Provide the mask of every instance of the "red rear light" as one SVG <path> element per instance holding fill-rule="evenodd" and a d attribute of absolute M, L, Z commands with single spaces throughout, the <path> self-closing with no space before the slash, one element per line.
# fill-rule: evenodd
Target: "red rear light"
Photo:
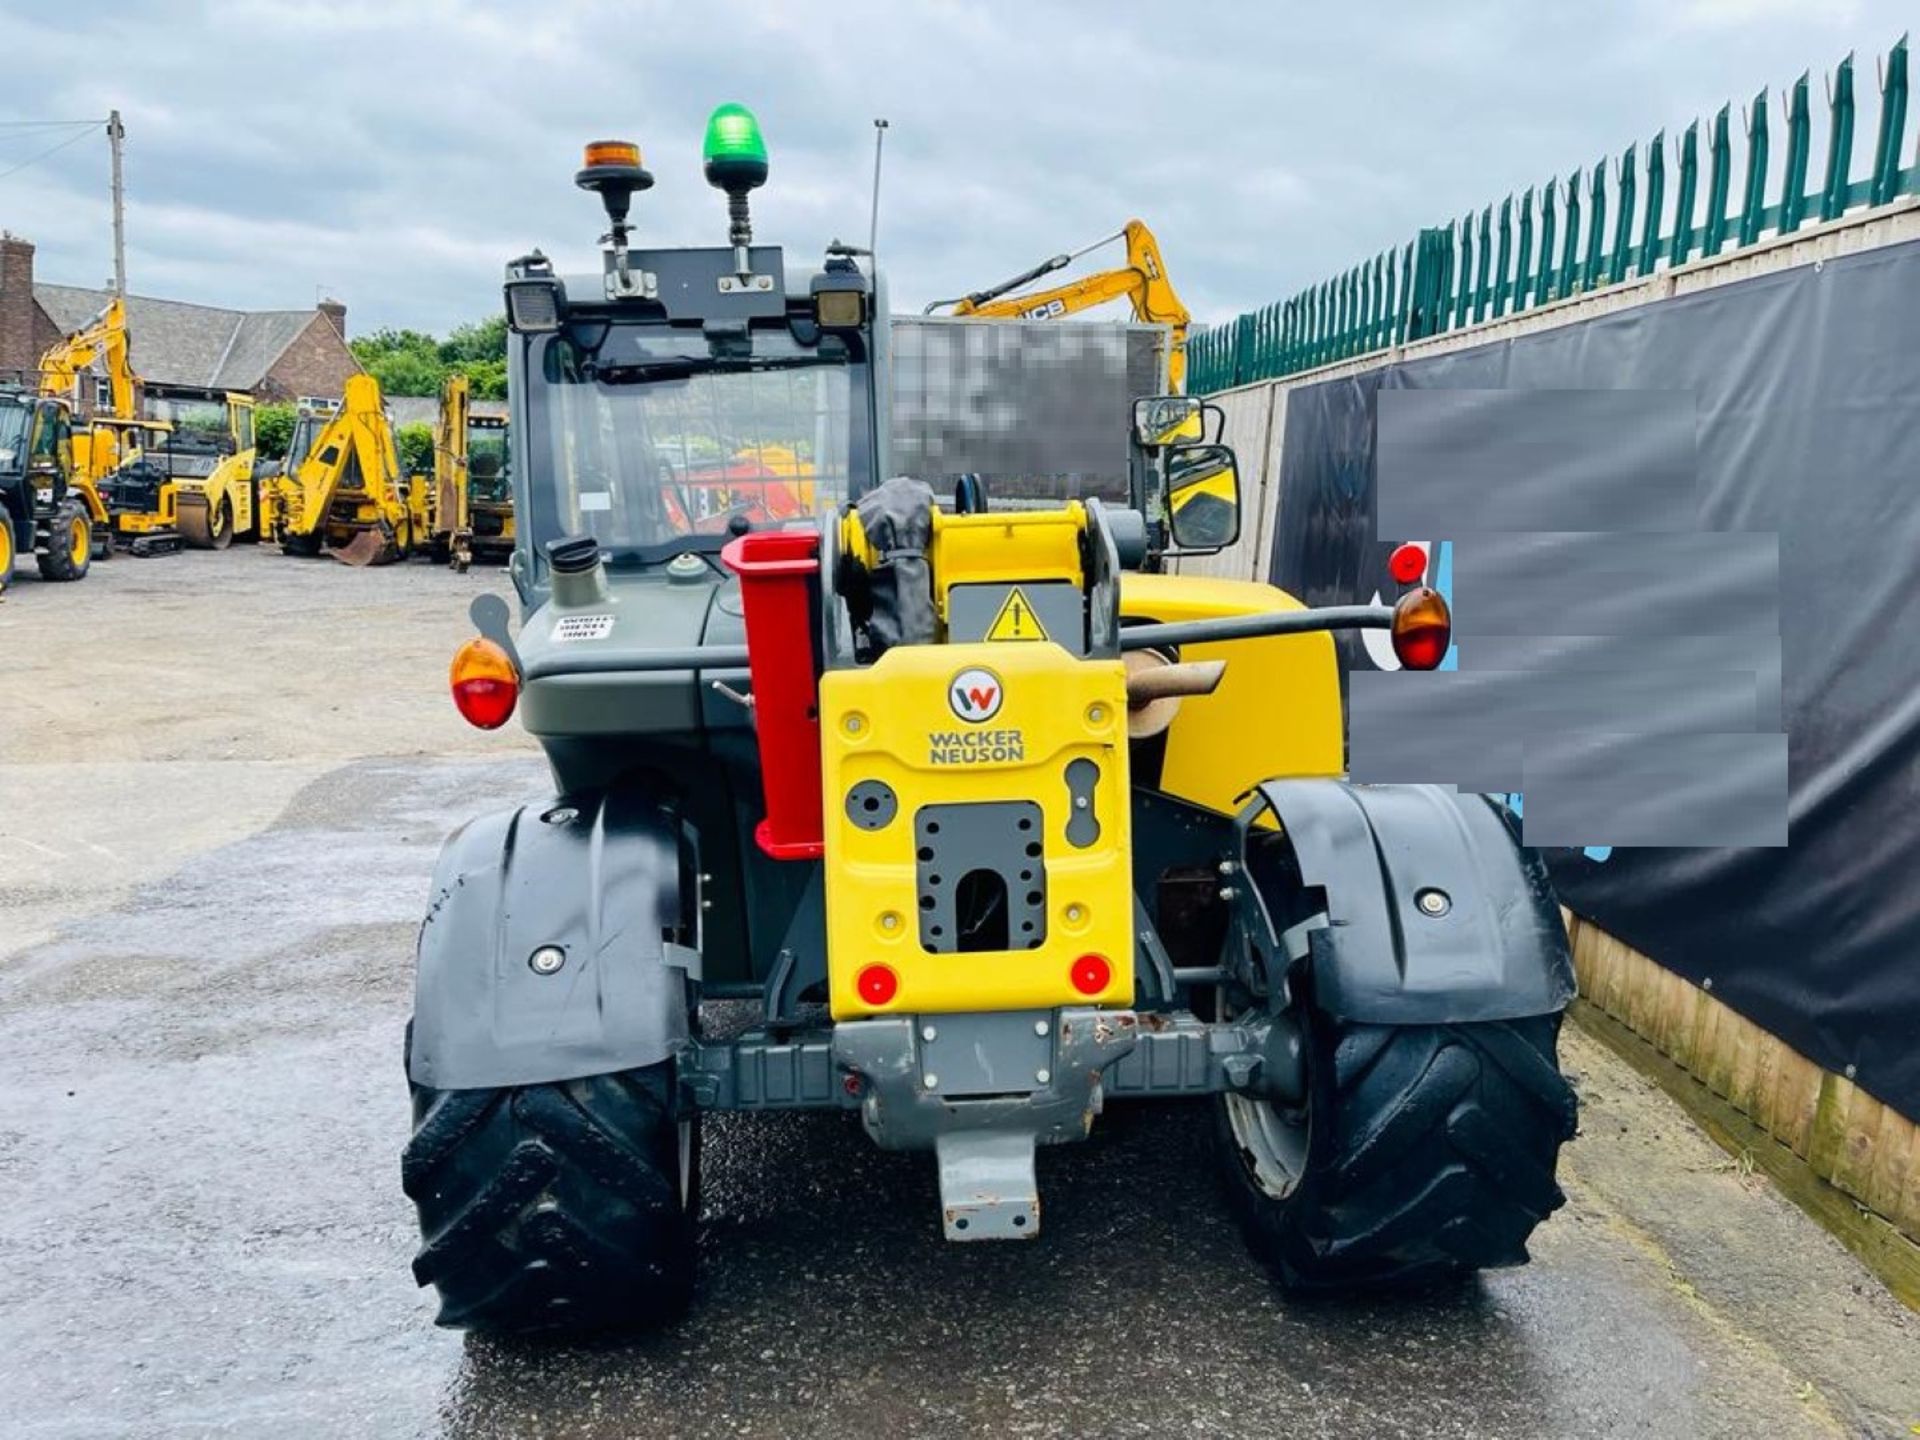
<path fill-rule="evenodd" d="M 856 988 L 862 1000 L 872 1006 L 884 1006 L 892 1002 L 898 991 L 898 977 L 892 969 L 885 965 L 875 964 L 863 968 L 856 977 Z"/>
<path fill-rule="evenodd" d="M 1094 953 L 1079 956 L 1070 969 L 1070 982 L 1075 990 L 1082 995 L 1092 996 L 1104 992 L 1112 982 L 1112 966 L 1104 956 Z"/>
<path fill-rule="evenodd" d="M 1426 573 L 1427 555 L 1421 546 L 1410 542 L 1401 545 L 1394 550 L 1389 558 L 1388 567 L 1393 580 L 1403 585 L 1418 583 Z"/>
<path fill-rule="evenodd" d="M 1424 587 L 1406 593 L 1395 605 L 1391 627 L 1391 641 L 1396 656 L 1405 669 L 1429 671 L 1438 667 L 1448 652 L 1451 636 L 1450 610 L 1445 600 L 1437 591 Z"/>
<path fill-rule="evenodd" d="M 505 650 L 497 642 L 484 638 L 474 638 L 464 643 L 455 654 L 449 676 L 453 700 L 464 719 L 477 728 L 496 729 L 511 717 L 517 703 L 518 677 Z"/>

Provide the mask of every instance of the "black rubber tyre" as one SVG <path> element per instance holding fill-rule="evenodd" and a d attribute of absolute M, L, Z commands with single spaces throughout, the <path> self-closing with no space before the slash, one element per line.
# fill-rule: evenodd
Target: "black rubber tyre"
<path fill-rule="evenodd" d="M 440 1298 L 439 1325 L 496 1334 L 653 1327 L 681 1316 L 692 1294 L 698 1186 L 698 1116 L 676 1114 L 672 1063 L 639 1070 L 517 1089 L 441 1091 L 412 1086 L 415 1131 L 402 1159 L 403 1189 L 416 1205 L 424 1240 L 412 1267 L 418 1284 L 435 1286 Z"/>
<path fill-rule="evenodd" d="M 1224 1188 L 1249 1244 L 1288 1290 L 1308 1292 L 1393 1286 L 1527 1262 L 1526 1241 L 1536 1226 L 1565 1201 L 1554 1174 L 1558 1148 L 1576 1132 L 1576 1099 L 1555 1058 L 1559 1016 L 1444 1026 L 1343 1025 L 1315 1014 L 1308 1035 L 1308 1105 L 1292 1117 L 1243 1097 L 1216 1097 L 1213 1114 Z M 1293 1134 L 1304 1158 L 1288 1190 L 1279 1168 L 1256 1157 L 1286 1150 L 1269 1142 L 1272 1133 Z M 1260 1130 L 1270 1116 L 1292 1121 L 1299 1129 Z"/>
<path fill-rule="evenodd" d="M 90 568 L 92 556 L 92 523 L 87 511 L 79 502 L 70 499 L 61 502 L 55 509 L 49 527 L 49 536 L 45 552 L 36 555 L 39 572 L 46 580 L 60 582 L 76 581 L 84 578 Z"/>
<path fill-rule="evenodd" d="M 280 544 L 284 554 L 306 558 L 319 556 L 324 538 L 318 531 L 305 535 L 287 534 Z"/>
<path fill-rule="evenodd" d="M 4 506 L 0 506 L 0 591 L 4 591 L 11 579 L 17 554 L 16 543 L 11 516 Z"/>

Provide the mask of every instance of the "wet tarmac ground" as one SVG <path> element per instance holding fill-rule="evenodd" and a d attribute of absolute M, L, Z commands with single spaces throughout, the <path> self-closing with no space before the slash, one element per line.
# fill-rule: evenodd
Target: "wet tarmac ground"
<path fill-rule="evenodd" d="M 847 1115 L 710 1119 L 705 1130 L 701 1290 L 689 1319 L 667 1334 L 587 1345 L 495 1343 L 440 1331 L 407 1269 L 416 1237 L 397 1166 L 409 1119 L 400 1055 L 414 935 L 439 839 L 465 816 L 542 793 L 544 767 L 520 750 L 478 757 L 435 754 L 204 766 L 188 796 L 233 794 L 232 833 L 142 866 L 182 809 L 159 765 L 0 764 L 0 1436 L 1264 1435 L 1273 1436 L 1903 1435 L 1920 1422 L 1920 1328 L 1827 1236 L 1718 1150 L 1608 1053 L 1570 1031 L 1564 1057 L 1583 1095 L 1583 1128 L 1561 1164 L 1570 1203 L 1536 1234 L 1534 1264 L 1425 1296 L 1289 1303 L 1248 1258 L 1215 1190 L 1203 1111 L 1184 1107 L 1111 1108 L 1088 1143 L 1042 1152 L 1045 1234 L 1029 1244 L 952 1246 L 940 1240 L 930 1160 L 877 1151 Z M 92 819 L 54 826 L 19 797 L 54 785 Z M 238 816 L 244 790 L 265 818 Z"/>

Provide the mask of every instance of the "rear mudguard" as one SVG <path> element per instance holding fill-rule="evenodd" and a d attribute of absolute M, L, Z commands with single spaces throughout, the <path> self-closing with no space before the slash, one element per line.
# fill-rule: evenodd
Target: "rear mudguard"
<path fill-rule="evenodd" d="M 688 1037 L 688 980 L 698 978 L 698 950 L 683 942 L 696 936 L 691 855 L 674 812 L 645 789 L 626 788 L 488 815 L 464 825 L 446 841 L 437 864 L 429 910 L 419 936 L 410 1077 L 438 1090 L 521 1086 L 651 1066 L 670 1057 Z M 565 956 L 554 973 L 537 973 L 530 957 L 551 946 Z"/>
<path fill-rule="evenodd" d="M 1560 1012 L 1572 1001 L 1575 982 L 1565 929 L 1540 855 L 1519 845 L 1508 810 L 1481 796 L 1433 786 L 1357 785 L 1331 778 L 1267 781 L 1242 814 L 1243 856 L 1256 882 L 1247 900 L 1265 911 L 1263 928 L 1277 940 L 1287 931 L 1273 958 L 1283 968 L 1309 959 L 1313 1000 L 1319 1009 L 1345 1020 L 1392 1024 L 1435 1024 L 1506 1020 Z M 1277 819 L 1297 872 L 1280 877 L 1246 850 L 1281 841 L 1256 821 L 1269 812 Z"/>

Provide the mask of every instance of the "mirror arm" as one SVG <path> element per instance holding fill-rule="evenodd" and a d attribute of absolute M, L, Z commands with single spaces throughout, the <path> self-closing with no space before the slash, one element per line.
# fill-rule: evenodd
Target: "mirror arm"
<path fill-rule="evenodd" d="M 1393 606 L 1356 605 L 1265 612 L 1205 620 L 1126 626 L 1119 632 L 1122 652 L 1270 636 L 1353 629 L 1390 629 L 1393 618 Z"/>

